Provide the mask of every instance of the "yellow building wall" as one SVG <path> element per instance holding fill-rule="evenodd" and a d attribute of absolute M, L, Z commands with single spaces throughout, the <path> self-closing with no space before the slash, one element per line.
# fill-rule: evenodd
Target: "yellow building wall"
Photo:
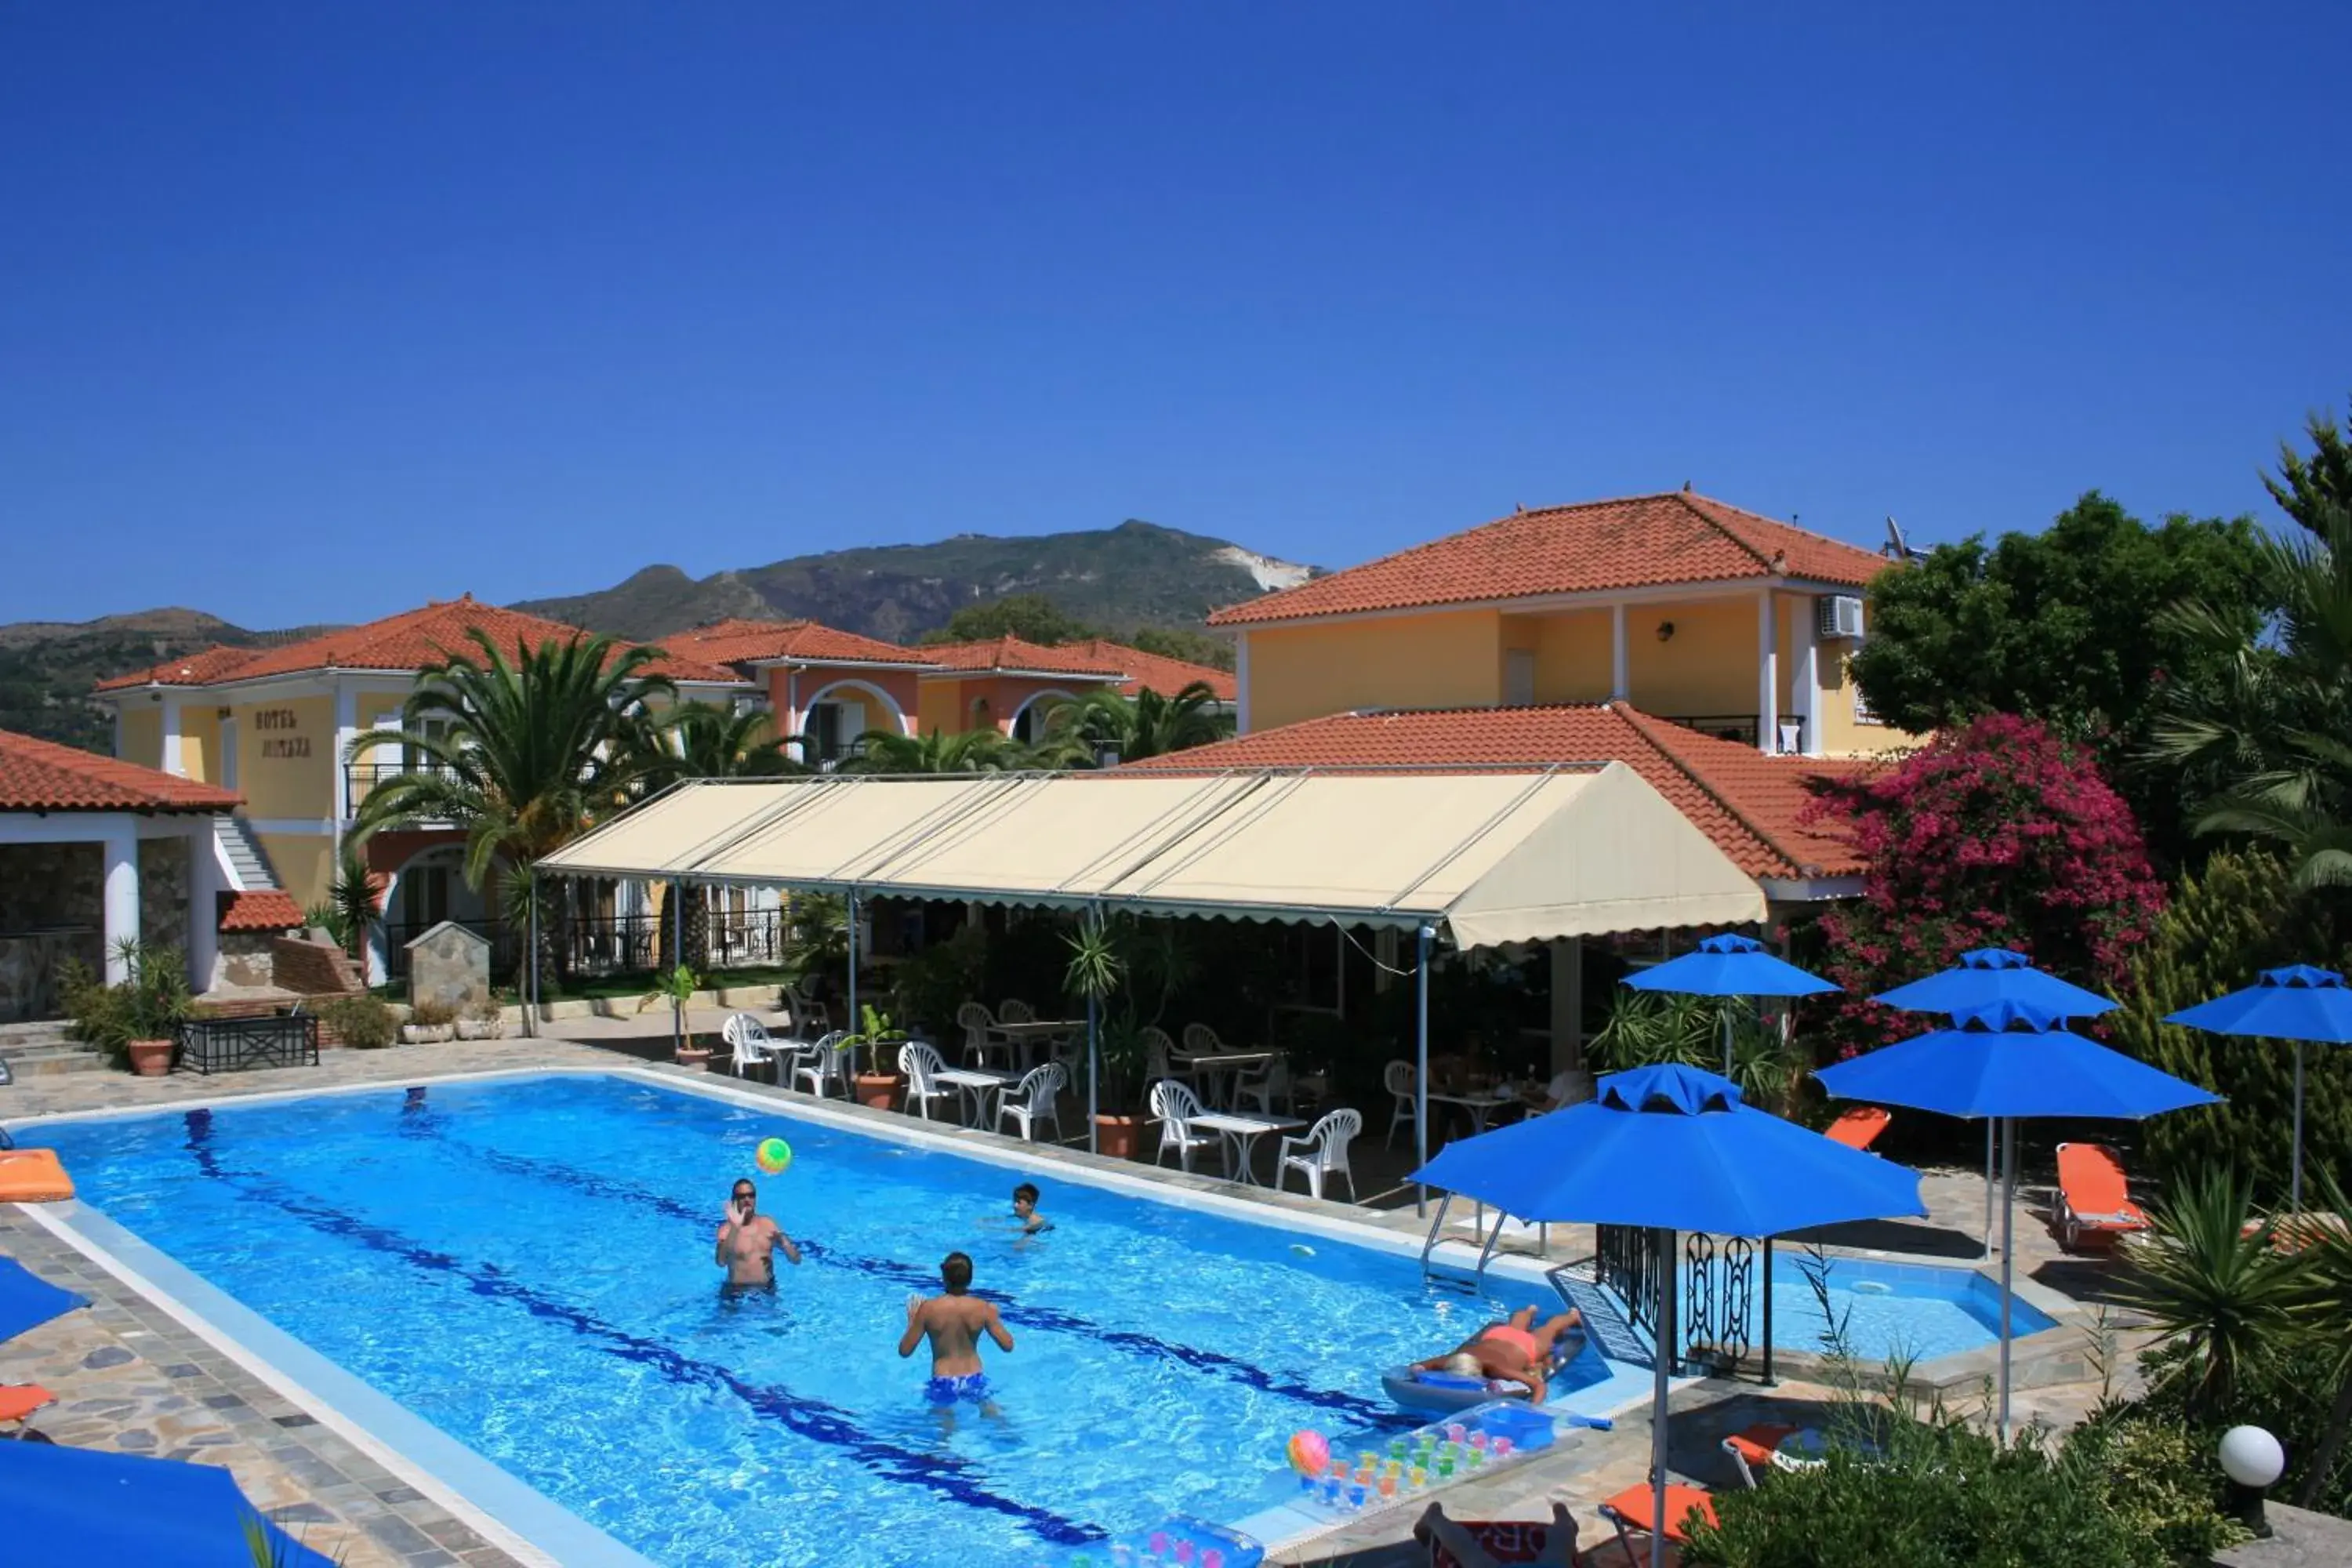
<path fill-rule="evenodd" d="M 286 891 L 306 910 L 325 900 L 333 877 L 333 837 L 323 834 L 257 834 Z"/>
<path fill-rule="evenodd" d="M 404 698 L 397 695 L 361 693 L 354 700 L 355 721 L 361 730 L 396 730 L 402 728 L 402 712 Z M 400 748 L 394 746 L 377 746 L 353 760 L 364 763 L 394 764 L 402 760 Z"/>
<path fill-rule="evenodd" d="M 184 773 L 190 778 L 216 784 L 221 777 L 220 731 L 217 704 L 210 701 L 200 704 L 184 704 L 181 712 L 181 745 Z"/>
<path fill-rule="evenodd" d="M 1490 609 L 1254 630 L 1249 635 L 1250 723 L 1257 731 L 1355 709 L 1493 706 L 1501 700 L 1502 616 Z"/>
<path fill-rule="evenodd" d="M 1630 606 L 1626 612 L 1630 701 L 1641 710 L 1664 717 L 1754 714 L 1758 699 L 1759 599 L 1749 598 Z M 1671 622 L 1674 635 L 1662 642 L 1657 630 Z"/>
<path fill-rule="evenodd" d="M 1506 646 L 1531 646 L 1536 653 L 1536 700 L 1541 703 L 1596 703 L 1609 700 L 1614 673 L 1611 615 L 1604 610 L 1534 617 L 1506 617 L 1506 627 L 1520 623 L 1520 632 L 1505 631 Z"/>
<path fill-rule="evenodd" d="M 937 732 L 956 733 L 971 727 L 966 710 L 967 698 L 965 689 L 970 683 L 959 680 L 932 679 L 919 682 L 916 729 L 920 736 Z"/>
<path fill-rule="evenodd" d="M 152 704 L 133 705 L 127 700 L 122 708 L 120 760 L 152 768 L 160 767 L 162 724 L 160 709 Z"/>
<path fill-rule="evenodd" d="M 291 698 L 235 706 L 238 751 L 238 789 L 246 796 L 247 815 L 258 818 L 328 818 L 334 807 L 335 732 L 331 698 Z"/>
<path fill-rule="evenodd" d="M 1856 645 L 1842 642 L 1824 646 L 1820 663 L 1823 687 L 1820 701 L 1822 719 L 1822 752 L 1831 756 L 1870 755 L 1891 750 L 1909 749 L 1924 743 L 1925 739 L 1884 724 L 1861 722 L 1854 718 L 1855 688 L 1845 663 Z"/>

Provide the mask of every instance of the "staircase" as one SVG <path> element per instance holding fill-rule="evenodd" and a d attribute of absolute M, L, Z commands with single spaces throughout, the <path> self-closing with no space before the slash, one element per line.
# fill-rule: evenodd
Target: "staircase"
<path fill-rule="evenodd" d="M 0 1059 L 17 1081 L 54 1074 L 102 1070 L 107 1064 L 96 1048 L 69 1037 L 65 1021 L 53 1020 L 0 1025 Z"/>
<path fill-rule="evenodd" d="M 281 888 L 265 850 L 246 817 L 225 814 L 215 817 L 215 833 L 238 879 L 239 890 L 255 891 Z"/>

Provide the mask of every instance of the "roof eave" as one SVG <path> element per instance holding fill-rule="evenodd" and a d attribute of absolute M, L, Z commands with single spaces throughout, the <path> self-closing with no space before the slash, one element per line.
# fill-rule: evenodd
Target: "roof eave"
<path fill-rule="evenodd" d="M 1867 585 L 1790 574 L 1775 574 L 1759 570 L 1756 574 L 1558 593 L 1435 600 L 1365 609 L 1241 617 L 1248 604 L 1213 613 L 1206 625 L 1246 630 L 1465 611 L 1492 610 L 1522 613 L 1601 608 L 1615 604 L 1633 605 L 1686 602 L 1695 597 L 1735 598 L 1765 590 L 1804 594 L 1862 593 Z"/>

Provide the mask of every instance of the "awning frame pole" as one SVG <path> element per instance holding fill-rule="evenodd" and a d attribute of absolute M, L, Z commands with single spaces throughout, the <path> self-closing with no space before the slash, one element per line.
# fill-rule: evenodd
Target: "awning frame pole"
<path fill-rule="evenodd" d="M 846 891 L 847 986 L 847 1015 L 849 1030 L 854 1034 L 862 1032 L 863 1026 L 859 1005 L 858 893 L 854 884 Z M 875 1070 L 881 1070 L 877 1064 Z"/>
<path fill-rule="evenodd" d="M 1417 1169 L 1425 1168 L 1429 1161 L 1428 1131 L 1429 1019 L 1429 956 L 1434 928 L 1425 924 L 1417 928 L 1416 973 L 1417 977 L 1417 1035 L 1415 1080 L 1415 1130 Z M 1416 1184 L 1416 1216 L 1426 1215 L 1426 1186 Z"/>
<path fill-rule="evenodd" d="M 540 972 L 538 930 L 539 919 L 539 874 L 535 862 L 529 870 L 524 889 L 530 903 L 527 910 L 527 941 L 529 948 L 528 983 L 523 989 L 522 1006 L 525 1037 L 537 1037 Z"/>
<path fill-rule="evenodd" d="M 679 968 L 688 967 L 683 947 L 683 910 L 687 891 L 686 885 L 681 879 L 672 882 L 670 891 L 674 963 Z M 683 1047 L 682 1035 L 683 1000 L 673 999 L 673 1060 L 677 1059 Z"/>
<path fill-rule="evenodd" d="M 1099 1154 L 1098 1070 L 1099 1056 L 1098 1029 L 1098 1000 L 1090 986 L 1087 996 L 1087 1046 L 1088 1152 Z M 1099 903 L 1093 906 L 1093 920 L 1099 930 L 1102 918 Z"/>

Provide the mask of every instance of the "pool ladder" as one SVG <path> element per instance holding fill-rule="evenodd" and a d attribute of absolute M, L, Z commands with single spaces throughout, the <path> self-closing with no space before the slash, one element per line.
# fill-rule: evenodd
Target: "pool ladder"
<path fill-rule="evenodd" d="M 1481 1238 L 1479 1233 L 1484 1230 L 1485 1205 L 1477 1203 L 1470 1237 L 1447 1236 L 1445 1225 L 1454 1194 L 1448 1193 L 1442 1199 L 1421 1252 L 1421 1266 L 1425 1280 L 1475 1295 L 1485 1294 L 1485 1274 L 1500 1242 L 1504 1226 L 1509 1216 L 1497 1208 L 1496 1226 Z M 1464 1247 L 1477 1246 L 1478 1253 L 1474 1269 L 1466 1276 L 1444 1271 L 1433 1258 L 1440 1247 L 1450 1245 Z M 1549 1252 L 1548 1224 L 1538 1224 L 1538 1251 Z"/>

